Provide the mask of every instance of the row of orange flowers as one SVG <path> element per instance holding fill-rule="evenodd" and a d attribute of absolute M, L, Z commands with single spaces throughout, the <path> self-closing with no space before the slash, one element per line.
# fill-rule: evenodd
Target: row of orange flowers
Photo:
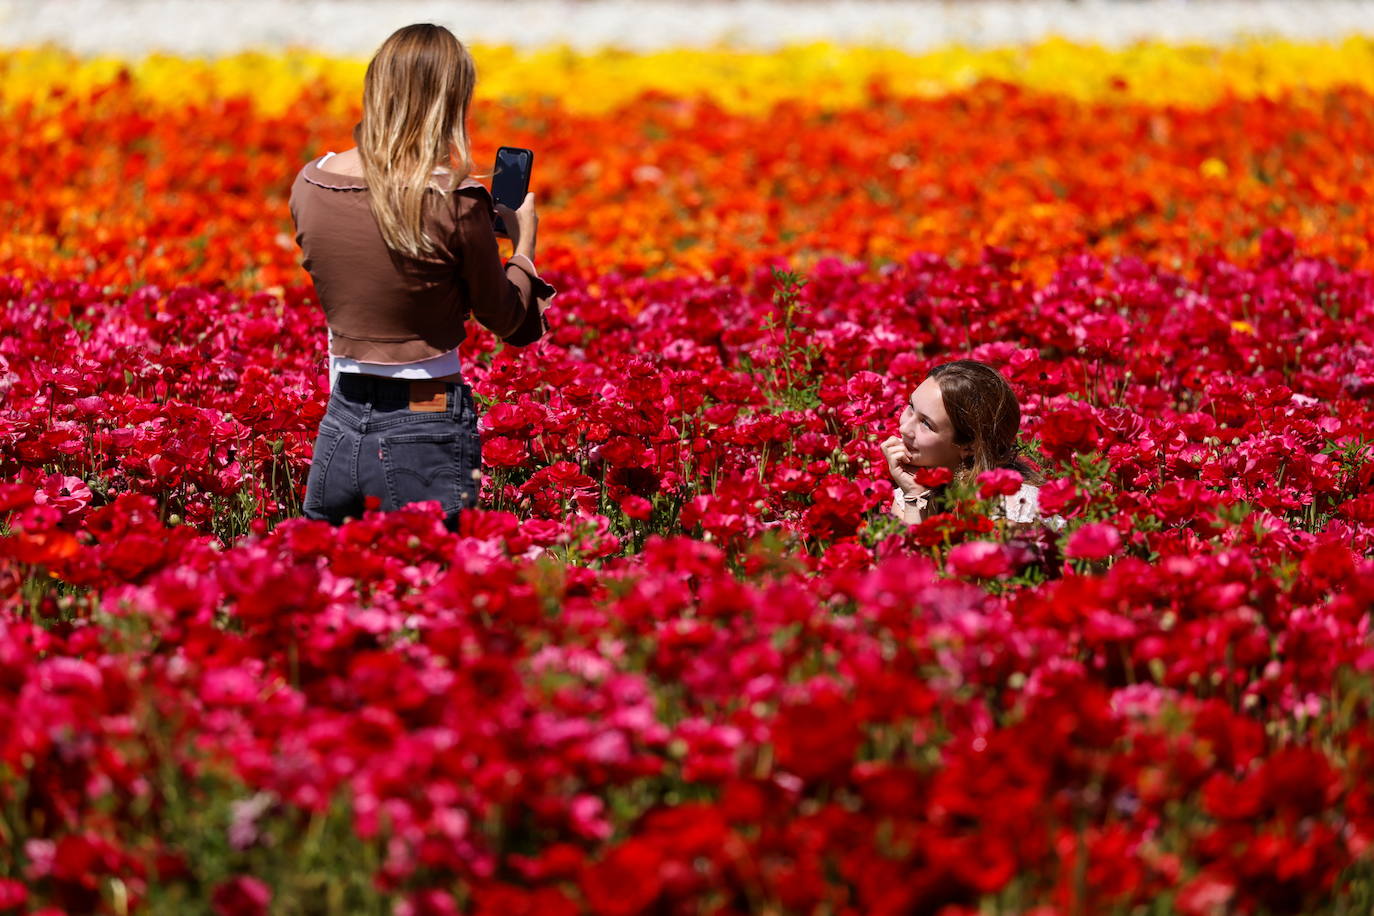
<path fill-rule="evenodd" d="M 989 245 L 1010 249 L 1034 275 L 1067 252 L 1129 253 L 1168 264 L 1209 250 L 1244 257 L 1265 227 L 1287 228 L 1308 251 L 1352 267 L 1374 268 L 1368 212 L 1374 168 L 1374 96 L 1356 87 L 1293 91 L 1277 99 L 1227 99 L 1200 110 L 1077 100 L 987 81 L 962 92 L 930 99 L 892 97 L 873 86 L 864 106 L 834 112 L 800 101 L 784 102 L 762 115 L 730 112 L 706 100 L 649 96 L 608 114 L 576 114 L 550 100 L 505 104 L 479 100 L 472 118 L 480 166 L 502 142 L 537 150 L 535 182 L 544 218 L 542 261 L 588 277 L 607 271 L 731 275 L 768 254 L 806 265 L 827 254 L 879 264 L 922 250 L 967 260 Z M 111 286 L 194 283 L 257 289 L 303 283 L 285 202 L 291 179 L 306 157 L 347 146 L 358 108 L 320 88 L 308 90 L 282 114 L 266 115 L 244 96 L 148 112 L 127 80 L 116 79 L 56 108 L 11 101 L 0 124 L 0 273 L 76 277 Z"/>

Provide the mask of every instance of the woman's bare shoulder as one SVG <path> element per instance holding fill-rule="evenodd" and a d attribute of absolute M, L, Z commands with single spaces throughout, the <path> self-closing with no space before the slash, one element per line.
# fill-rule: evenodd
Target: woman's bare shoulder
<path fill-rule="evenodd" d="M 361 159 L 356 148 L 351 148 L 329 156 L 318 167 L 323 171 L 355 177 L 363 177 L 363 172 Z"/>

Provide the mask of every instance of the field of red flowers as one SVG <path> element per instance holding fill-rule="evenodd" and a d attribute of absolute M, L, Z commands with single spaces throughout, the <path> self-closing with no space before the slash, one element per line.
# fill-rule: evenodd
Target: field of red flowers
<path fill-rule="evenodd" d="M 605 116 L 571 115 L 549 101 L 477 113 L 476 136 L 538 149 L 542 269 L 561 290 L 552 339 L 530 351 L 503 350 L 483 331 L 463 345 L 484 418 L 484 503 L 452 534 L 424 506 L 331 528 L 297 518 L 312 437 L 327 398 L 323 325 L 292 243 L 284 196 L 305 155 L 345 145 L 352 119 L 317 115 L 310 91 L 283 116 L 241 98 L 148 111 L 120 80 L 57 105 L 12 105 L 0 122 L 0 791 L 0 913 L 786 914 L 1368 913 L 1374 904 L 1374 230 L 1374 98 L 1356 89 L 1221 101 L 1207 110 L 1077 102 L 994 82 L 926 101 L 874 95 L 862 110 L 826 111 L 788 102 L 761 117 L 653 95 Z M 909 530 L 884 514 L 891 490 L 877 444 L 928 366 L 965 354 L 999 365 L 1021 394 L 1030 449 L 1049 478 L 1040 503 L 1064 528 L 1010 528 L 981 511 L 1001 480 Z"/>

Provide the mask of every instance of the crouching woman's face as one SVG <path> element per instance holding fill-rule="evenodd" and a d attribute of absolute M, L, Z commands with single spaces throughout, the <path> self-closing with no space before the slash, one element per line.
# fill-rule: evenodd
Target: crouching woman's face
<path fill-rule="evenodd" d="M 940 386 L 934 377 L 928 377 L 915 389 L 902 413 L 899 423 L 899 432 L 908 455 L 908 463 L 917 467 L 943 467 L 957 470 L 971 453 L 971 446 L 956 444 L 953 426 L 946 411 Z"/>

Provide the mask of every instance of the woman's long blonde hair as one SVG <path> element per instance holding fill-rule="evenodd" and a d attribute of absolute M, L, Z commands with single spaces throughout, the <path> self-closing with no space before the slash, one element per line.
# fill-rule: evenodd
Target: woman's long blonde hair
<path fill-rule="evenodd" d="M 435 242 L 424 230 L 424 202 L 427 189 L 445 190 L 433 180 L 437 167 L 452 169 L 452 188 L 472 172 L 466 118 L 475 80 L 475 67 L 469 52 L 448 29 L 431 23 L 406 26 L 389 36 L 370 62 L 365 74 L 362 117 L 357 143 L 372 210 L 389 249 L 414 257 L 435 251 Z"/>

